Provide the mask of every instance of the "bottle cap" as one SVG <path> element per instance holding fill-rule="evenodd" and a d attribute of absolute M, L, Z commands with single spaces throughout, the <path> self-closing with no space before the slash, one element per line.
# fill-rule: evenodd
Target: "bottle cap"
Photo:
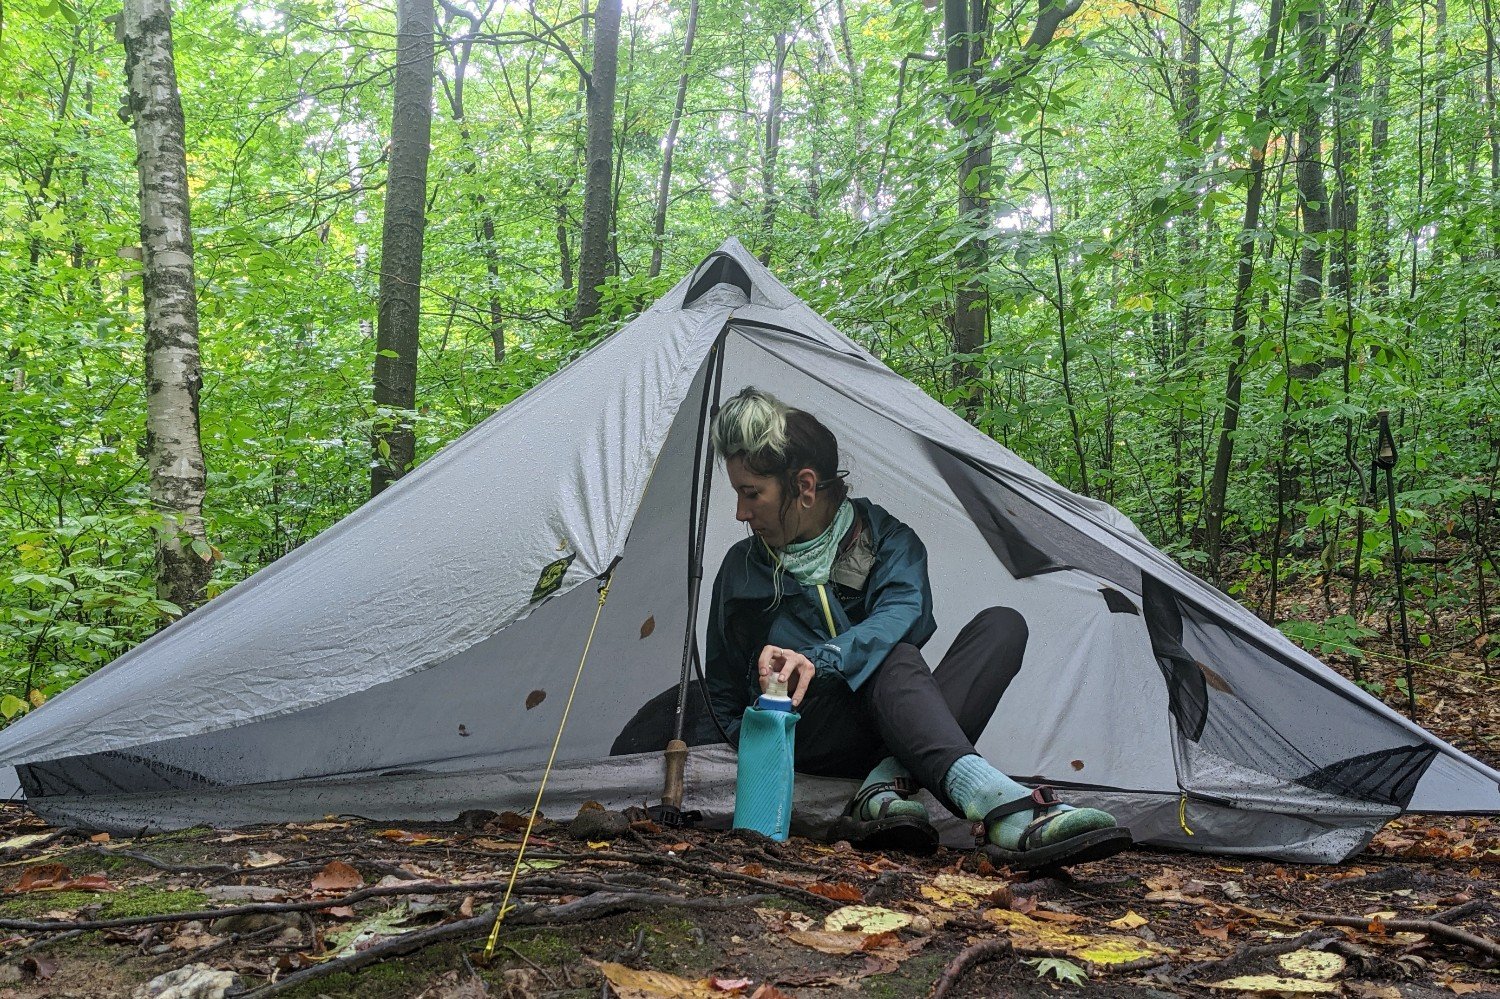
<path fill-rule="evenodd" d="M 765 696 L 772 698 L 788 698 L 788 688 L 786 683 L 778 680 L 776 675 L 772 674 L 769 678 L 767 687 L 764 692 Z"/>

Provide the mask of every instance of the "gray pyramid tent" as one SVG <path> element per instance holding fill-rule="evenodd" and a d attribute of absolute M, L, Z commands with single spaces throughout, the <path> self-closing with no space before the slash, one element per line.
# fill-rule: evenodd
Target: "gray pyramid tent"
<path fill-rule="evenodd" d="M 1360 849 L 1385 821 L 1403 812 L 1500 812 L 1500 775 L 1390 711 L 1159 552 L 1115 509 L 1071 493 L 934 402 L 803 304 L 732 239 L 649 311 L 452 444 L 323 535 L 240 584 L 0 733 L 0 763 L 16 767 L 30 805 L 50 820 L 120 830 L 299 819 L 348 812 L 386 819 L 449 819 L 465 808 L 529 808 L 598 605 L 596 579 L 613 567 L 613 580 L 542 808 L 563 816 L 591 797 L 617 807 L 661 800 L 662 756 L 688 626 L 690 538 L 698 521 L 700 451 L 708 400 L 748 384 L 764 385 L 818 413 L 841 438 L 854 487 L 915 527 L 928 547 L 939 631 L 927 648 L 934 663 L 962 623 L 986 606 L 1008 604 L 1026 616 L 1031 636 L 1024 664 L 978 748 L 1012 774 L 1052 782 L 1075 800 L 1110 809 L 1145 843 L 1315 861 L 1334 861 Z M 703 720 L 698 695 L 685 805 L 722 821 L 733 808 L 734 753 Z M 723 552 L 742 535 L 720 472 L 707 492 L 705 594 Z M 799 813 L 812 828 L 836 815 L 852 785 L 813 777 L 799 781 Z"/>

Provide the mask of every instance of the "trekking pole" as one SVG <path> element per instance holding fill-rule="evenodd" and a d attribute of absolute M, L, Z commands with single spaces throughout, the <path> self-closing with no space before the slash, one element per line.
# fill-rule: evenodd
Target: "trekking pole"
<path fill-rule="evenodd" d="M 1404 670 L 1407 692 L 1407 712 L 1410 719 L 1416 721 L 1416 704 L 1406 608 L 1402 551 L 1400 539 L 1393 471 L 1399 459 L 1390 426 L 1388 409 L 1378 410 L 1378 437 L 1374 462 L 1377 467 L 1384 469 L 1397 589 L 1397 599 L 1404 663 Z"/>

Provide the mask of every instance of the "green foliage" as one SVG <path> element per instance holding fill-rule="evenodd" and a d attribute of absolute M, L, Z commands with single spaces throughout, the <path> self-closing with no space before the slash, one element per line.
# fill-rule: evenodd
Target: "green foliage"
<path fill-rule="evenodd" d="M 778 30 L 790 38 L 769 250 L 773 268 L 833 322 L 936 397 L 967 407 L 975 424 L 1067 486 L 1113 503 L 1187 567 L 1212 577 L 1203 528 L 1229 378 L 1244 381 L 1225 511 L 1226 567 L 1242 566 L 1236 592 L 1276 619 L 1267 581 L 1318 580 L 1327 606 L 1286 633 L 1318 651 L 1374 639 L 1395 590 L 1384 491 L 1369 492 L 1370 417 L 1389 408 L 1401 454 L 1396 477 L 1404 553 L 1425 557 L 1408 574 L 1419 636 L 1451 620 L 1470 637 L 1491 630 L 1499 424 L 1492 423 L 1500 341 L 1500 233 L 1486 151 L 1495 115 L 1483 86 L 1486 27 L 1480 7 L 1448 10 L 1444 38 L 1417 8 L 1394 11 L 1389 57 L 1376 30 L 1350 32 L 1333 17 L 1326 49 L 1362 61 L 1363 89 L 1352 95 L 1298 63 L 1292 33 L 1259 89 L 1266 11 L 1216 0 L 1199 4 L 1200 80 L 1189 92 L 1181 11 L 1085 4 L 1032 64 L 1019 54 L 1030 24 L 996 16 L 976 78 L 951 82 L 942 61 L 941 12 L 918 4 L 702 3 L 673 168 L 661 274 L 650 275 L 656 191 L 680 73 L 687 4 L 641 3 L 626 13 L 616 111 L 616 218 L 602 314 L 580 334 L 568 327 L 581 214 L 583 114 L 577 59 L 587 67 L 590 47 L 574 4 L 496 5 L 481 24 L 442 8 L 416 412 L 380 412 L 370 403 L 394 27 L 391 10 L 314 0 L 248 6 L 189 0 L 174 9 L 176 60 L 188 130 L 204 375 L 201 428 L 209 476 L 206 516 L 215 595 L 314 537 L 366 500 L 374 430 L 396 418 L 413 423 L 421 461 L 647 306 L 728 233 L 764 248 L 767 85 Z M 143 368 L 134 137 L 117 115 L 124 61 L 101 0 L 17 0 L 0 35 L 0 271 L 0 699 L 7 719 L 136 645 L 181 612 L 155 595 L 152 539 L 166 527 L 154 509 L 145 465 Z M 1354 135 L 1357 228 L 1308 234 L 1296 191 L 1295 131 L 1311 114 L 1323 121 L 1324 181 L 1337 196 L 1336 136 Z M 1231 327 L 1250 177 L 1264 163 L 1266 195 L 1252 247 L 1242 360 Z M 983 122 L 991 163 L 969 172 L 971 193 L 989 192 L 982 225 L 958 215 L 958 168 L 971 152 L 949 115 Z M 971 279 L 987 300 L 987 342 L 960 356 L 952 343 L 955 292 Z M 1309 295 L 1297 277 L 1309 254 L 1323 265 Z M 1332 270 L 1335 252 L 1351 260 L 1347 290 Z M 1370 138 L 1377 118 L 1389 137 L 1377 150 Z M 1352 574 L 1365 590 L 1344 605 Z"/>
<path fill-rule="evenodd" d="M 1083 985 L 1087 983 L 1089 977 L 1083 968 L 1067 959 L 1046 957 L 1042 958 L 1022 958 L 1023 963 L 1035 967 L 1039 978 L 1047 978 L 1049 975 L 1058 981 L 1066 984 Z"/>

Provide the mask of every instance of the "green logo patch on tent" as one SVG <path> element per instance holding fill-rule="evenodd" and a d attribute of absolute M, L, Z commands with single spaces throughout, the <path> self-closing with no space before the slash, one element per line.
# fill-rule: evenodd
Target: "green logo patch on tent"
<path fill-rule="evenodd" d="M 555 561 L 547 565 L 542 571 L 531 596 L 531 602 L 535 603 L 542 600 L 558 591 L 562 584 L 566 571 L 576 557 L 576 553 L 569 553 L 566 557 Z"/>

